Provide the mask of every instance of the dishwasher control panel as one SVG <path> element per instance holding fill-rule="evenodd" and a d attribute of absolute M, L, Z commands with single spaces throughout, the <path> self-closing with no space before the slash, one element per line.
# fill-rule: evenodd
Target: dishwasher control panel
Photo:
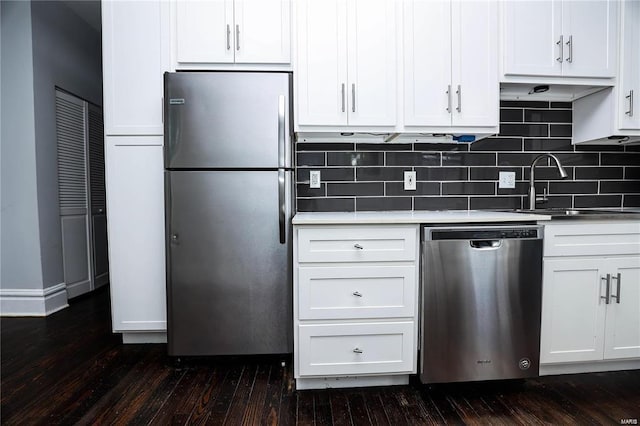
<path fill-rule="evenodd" d="M 542 239 L 541 227 L 537 226 L 527 226 L 525 227 L 441 227 L 425 228 L 425 239 L 430 240 L 481 240 L 504 239 Z"/>

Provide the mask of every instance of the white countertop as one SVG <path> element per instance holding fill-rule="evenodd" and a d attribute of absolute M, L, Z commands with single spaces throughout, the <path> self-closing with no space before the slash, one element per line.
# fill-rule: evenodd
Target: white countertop
<path fill-rule="evenodd" d="M 292 220 L 293 225 L 327 224 L 401 224 L 434 223 L 477 223 L 504 222 L 539 221 L 551 220 L 551 216 L 538 214 L 469 210 L 448 210 L 446 211 L 400 211 L 360 212 L 307 212 L 297 213 Z"/>

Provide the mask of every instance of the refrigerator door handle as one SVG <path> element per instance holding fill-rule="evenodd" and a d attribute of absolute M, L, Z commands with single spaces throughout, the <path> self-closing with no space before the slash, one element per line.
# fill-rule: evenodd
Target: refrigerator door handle
<path fill-rule="evenodd" d="M 286 239 L 286 225 L 285 221 L 286 215 L 286 206 L 285 183 L 285 173 L 284 169 L 278 169 L 278 189 L 279 219 L 279 229 L 280 243 L 285 245 Z"/>
<path fill-rule="evenodd" d="M 280 95 L 278 99 L 278 140 L 279 162 L 279 168 L 287 167 L 286 155 L 285 138 L 285 95 Z"/>

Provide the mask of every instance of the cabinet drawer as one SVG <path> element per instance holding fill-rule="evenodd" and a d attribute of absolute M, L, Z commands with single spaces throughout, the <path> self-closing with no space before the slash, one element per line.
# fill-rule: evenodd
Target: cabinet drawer
<path fill-rule="evenodd" d="M 314 228 L 298 228 L 298 262 L 355 262 L 378 261 L 412 261 L 416 259 L 416 245 L 417 227 L 343 227 L 322 227 Z"/>
<path fill-rule="evenodd" d="M 392 266 L 364 267 L 358 265 L 350 267 L 300 267 L 298 275 L 298 306 L 300 319 L 328 319 L 413 317 L 415 308 L 416 270 L 414 266 Z"/>
<path fill-rule="evenodd" d="M 546 225 L 544 233 L 544 256 L 575 256 L 640 254 L 640 222 L 620 222 L 618 223 L 586 223 L 563 225 Z"/>
<path fill-rule="evenodd" d="M 301 376 L 316 376 L 355 375 L 382 373 L 409 373 L 414 371 L 414 322 L 393 322 L 389 323 L 369 323 L 318 325 L 299 325 L 299 371 Z"/>

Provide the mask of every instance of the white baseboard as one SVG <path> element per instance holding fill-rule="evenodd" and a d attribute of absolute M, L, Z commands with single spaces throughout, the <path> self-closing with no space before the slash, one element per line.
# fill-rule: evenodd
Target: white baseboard
<path fill-rule="evenodd" d="M 0 289 L 0 316 L 11 317 L 40 317 L 47 316 L 68 307 L 68 302 L 66 286 L 63 282 L 57 285 L 43 289 Z"/>
<path fill-rule="evenodd" d="M 67 293 L 69 299 L 88 293 L 92 290 L 91 285 L 91 280 L 86 280 L 84 281 L 78 282 L 68 285 L 67 286 Z"/>
<path fill-rule="evenodd" d="M 95 289 L 99 288 L 109 283 L 109 275 L 110 274 L 106 273 L 104 274 L 99 276 L 95 278 L 94 283 L 94 285 Z"/>
<path fill-rule="evenodd" d="M 561 364 L 540 364 L 539 371 L 540 376 L 567 374 L 573 374 L 595 372 L 620 371 L 623 370 L 640 369 L 640 359 L 627 359 L 623 360 L 615 360 L 588 362 L 584 362 Z"/>
<path fill-rule="evenodd" d="M 124 332 L 122 334 L 123 344 L 130 344 L 153 343 L 167 343 L 167 337 L 166 332 Z"/>
<path fill-rule="evenodd" d="M 405 385 L 409 383 L 409 375 L 385 375 L 383 376 L 359 376 L 337 377 L 305 378 L 298 378 L 295 380 L 296 384 L 296 390 L 316 389 L 339 388 L 364 387 L 377 386 Z"/>

